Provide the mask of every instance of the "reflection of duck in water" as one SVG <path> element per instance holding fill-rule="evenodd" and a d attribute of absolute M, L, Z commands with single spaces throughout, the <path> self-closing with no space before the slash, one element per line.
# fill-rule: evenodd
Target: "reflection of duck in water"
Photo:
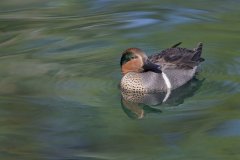
<path fill-rule="evenodd" d="M 121 59 L 121 69 L 123 76 L 120 85 L 122 92 L 124 92 L 126 96 L 124 97 L 135 97 L 134 99 L 143 97 L 147 97 L 148 94 L 150 94 L 162 92 L 162 95 L 158 94 L 155 98 L 151 97 L 150 99 L 155 99 L 157 100 L 162 99 L 162 102 L 164 102 L 169 98 L 171 91 L 185 84 L 189 81 L 194 77 L 200 62 L 205 60 L 201 58 L 202 48 L 202 43 L 198 44 L 197 48 L 192 50 L 178 47 L 181 43 L 178 43 L 172 47 L 164 50 L 157 54 L 147 57 L 143 51 L 137 48 L 130 48 L 123 52 Z M 163 96 L 163 98 L 159 97 Z"/>

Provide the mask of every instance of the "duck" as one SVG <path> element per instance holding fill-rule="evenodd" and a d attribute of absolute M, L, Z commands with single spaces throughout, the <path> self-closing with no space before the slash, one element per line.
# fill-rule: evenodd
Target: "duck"
<path fill-rule="evenodd" d="M 163 50 L 159 53 L 154 54 L 148 57 L 144 51 L 138 48 L 129 48 L 125 50 L 122 54 L 120 61 L 121 70 L 122 76 L 120 86 L 122 92 L 139 94 L 137 95 L 140 96 L 146 94 L 153 93 L 166 92 L 165 98 L 163 100 L 164 103 L 167 100 L 171 93 L 171 91 L 185 84 L 195 77 L 201 62 L 205 59 L 201 57 L 203 45 L 202 41 L 198 43 L 196 48 L 192 49 L 183 48 L 178 46 L 183 42 L 179 42 L 171 47 Z"/>

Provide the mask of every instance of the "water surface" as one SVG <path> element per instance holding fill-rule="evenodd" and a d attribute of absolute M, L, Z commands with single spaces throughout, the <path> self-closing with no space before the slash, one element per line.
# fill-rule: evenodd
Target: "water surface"
<path fill-rule="evenodd" d="M 234 160 L 240 159 L 240 109 L 239 105 L 240 91 L 240 11 L 240 2 L 236 0 L 206 1 L 170 1 L 132 1 L 92 0 L 88 1 L 66 0 L 20 0 L 2 0 L 0 6 L 0 132 L 0 159 L 9 160 L 22 159 L 26 160 L 41 159 L 82 159 L 86 160 L 109 159 L 159 159 L 170 160 L 203 159 Z M 204 43 L 203 57 L 207 60 L 201 66 L 201 73 L 197 76 L 201 83 L 197 83 L 197 87 L 191 86 L 179 92 L 179 99 L 170 103 L 148 106 L 141 104 L 132 112 L 122 107 L 121 96 L 118 86 L 121 77 L 119 65 L 119 61 L 122 51 L 130 47 L 138 47 L 146 51 L 148 55 L 168 47 L 178 42 L 183 42 L 182 46 L 193 49 L 200 40 Z M 145 112 L 141 119 L 137 116 L 138 110 Z"/>

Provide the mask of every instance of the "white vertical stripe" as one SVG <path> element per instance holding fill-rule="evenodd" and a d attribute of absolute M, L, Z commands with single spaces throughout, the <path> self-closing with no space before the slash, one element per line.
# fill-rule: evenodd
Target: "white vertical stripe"
<path fill-rule="evenodd" d="M 172 87 L 171 83 L 169 79 L 165 73 L 163 72 L 162 71 L 162 75 L 166 85 L 168 89 L 171 89 Z"/>
<path fill-rule="evenodd" d="M 163 72 L 162 71 L 162 75 L 164 80 L 167 87 L 167 92 L 163 100 L 164 103 L 169 97 L 171 93 L 171 90 L 172 86 L 170 81 L 166 74 Z"/>

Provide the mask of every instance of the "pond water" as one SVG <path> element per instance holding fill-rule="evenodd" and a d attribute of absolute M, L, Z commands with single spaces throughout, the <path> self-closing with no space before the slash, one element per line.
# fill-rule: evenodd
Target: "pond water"
<path fill-rule="evenodd" d="M 138 1 L 86 0 L 79 1 L 75 0 L 2 0 L 0 6 L 0 132 L 0 159 L 8 160 L 77 159 L 91 160 L 106 159 L 141 159 L 146 160 L 150 159 L 179 160 L 194 159 L 205 160 L 222 159 L 234 160 L 240 159 L 240 54 L 240 2 L 236 0 L 167 1 L 161 0 Z M 135 104 L 125 109 L 126 103 L 122 102 L 121 93 L 118 87 L 121 77 L 119 62 L 121 54 L 128 47 L 138 47 L 146 51 L 148 55 L 169 47 L 178 42 L 183 42 L 182 47 L 194 48 L 198 42 L 204 42 L 203 57 L 207 60 L 201 64 L 201 73 L 197 76 L 199 80 L 180 90 L 177 94 L 171 95 L 179 98 L 171 103 L 153 105 Z"/>

